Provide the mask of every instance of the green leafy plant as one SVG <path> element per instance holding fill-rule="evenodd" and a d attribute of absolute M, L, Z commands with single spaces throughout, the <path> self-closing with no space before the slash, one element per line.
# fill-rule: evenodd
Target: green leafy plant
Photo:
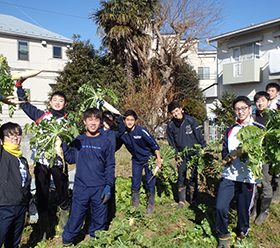
<path fill-rule="evenodd" d="M 177 164 L 180 159 L 181 158 L 177 156 L 176 150 L 171 147 L 167 145 L 163 144 L 160 147 L 160 151 L 162 162 L 162 168 L 158 171 L 156 175 L 157 177 L 158 193 L 159 195 L 163 194 L 166 196 L 172 196 L 172 184 L 175 184 L 177 180 Z M 155 175 L 156 165 L 156 161 L 155 156 L 151 157 L 148 163 L 149 163 L 150 168 L 154 171 L 154 175 Z"/>
<path fill-rule="evenodd" d="M 34 123 L 25 125 L 25 132 L 29 132 L 34 135 L 30 140 L 30 144 L 31 148 L 35 148 L 36 152 L 34 158 L 37 162 L 42 156 L 48 160 L 49 160 L 50 166 L 52 166 L 55 159 L 56 159 L 57 155 L 55 148 L 55 143 L 58 137 L 62 139 L 64 142 L 69 143 L 79 134 L 78 129 L 74 121 L 72 121 L 69 115 L 68 119 L 64 118 L 59 119 L 51 118 L 50 120 L 44 119 L 38 124 Z"/>
<path fill-rule="evenodd" d="M 280 116 L 280 112 L 275 112 L 268 110 L 267 113 L 268 120 L 266 125 L 264 129 L 261 129 L 255 126 L 247 126 L 241 129 L 238 133 L 237 138 L 241 141 L 240 147 L 242 150 L 243 155 L 240 159 L 246 160 L 246 164 L 251 170 L 254 176 L 258 178 L 262 176 L 262 165 L 268 163 L 271 167 L 273 172 L 278 173 L 280 172 Z"/>
<path fill-rule="evenodd" d="M 0 55 L 0 94 L 6 96 L 8 96 L 13 95 L 14 89 L 14 84 L 12 78 L 11 79 L 10 69 L 8 65 L 7 59 L 2 55 Z M 9 115 L 11 118 L 15 110 L 15 106 L 11 105 L 9 105 Z M 0 101 L 0 111 L 2 114 L 2 104 Z"/>
<path fill-rule="evenodd" d="M 81 97 L 82 101 L 79 106 L 80 107 L 80 111 L 83 112 L 87 109 L 92 107 L 96 107 L 97 105 L 98 100 L 101 100 L 110 99 L 114 105 L 118 102 L 118 99 L 114 91 L 109 88 L 104 88 L 99 85 L 95 90 L 91 84 L 84 84 L 79 88 L 78 93 Z"/>

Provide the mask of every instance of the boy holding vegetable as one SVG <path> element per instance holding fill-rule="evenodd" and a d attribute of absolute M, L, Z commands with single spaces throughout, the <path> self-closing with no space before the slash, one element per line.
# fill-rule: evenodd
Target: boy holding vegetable
<path fill-rule="evenodd" d="M 18 247 L 24 227 L 25 220 L 25 216 L 31 196 L 30 190 L 31 178 L 29 171 L 27 160 L 22 155 L 20 147 L 22 131 L 20 126 L 15 123 L 10 122 L 3 124 L 0 128 L 0 172 L 1 170 L 0 178 L 0 248 L 4 244 L 5 247 Z"/>
<path fill-rule="evenodd" d="M 153 174 L 152 170 L 149 168 L 148 161 L 152 155 L 156 157 L 156 163 L 158 168 L 161 168 L 161 159 L 160 155 L 159 146 L 151 134 L 143 127 L 136 125 L 136 122 L 138 117 L 135 111 L 131 110 L 127 110 L 123 115 L 125 127 L 125 131 L 120 137 L 120 145 L 124 144 L 132 156 L 132 206 L 138 207 L 140 203 L 140 191 L 139 193 L 142 177 L 143 168 L 145 171 L 146 181 L 146 185 L 148 192 L 148 199 L 147 214 L 152 214 L 154 209 L 155 201 L 155 189 L 156 179 Z"/>
<path fill-rule="evenodd" d="M 180 104 L 176 101 L 172 101 L 168 106 L 168 112 L 173 116 L 172 120 L 168 123 L 166 132 L 169 145 L 174 148 L 178 152 L 182 152 L 186 147 L 190 148 L 197 144 L 201 145 L 203 147 L 207 146 L 203 136 L 200 128 L 196 120 L 192 117 L 186 114 L 183 110 Z M 178 166 L 178 193 L 179 199 L 178 208 L 184 208 L 186 201 L 186 191 L 187 183 L 186 178 L 187 168 L 187 164 L 190 159 L 190 155 L 183 157 L 182 162 Z M 190 181 L 188 187 L 190 203 L 193 203 L 197 189 L 197 168 L 194 168 L 191 173 L 190 177 Z"/>
<path fill-rule="evenodd" d="M 75 238 L 79 233 L 83 224 L 88 209 L 91 209 L 91 221 L 89 229 L 89 233 L 91 237 L 95 237 L 95 231 L 105 229 L 107 224 L 108 202 L 111 197 L 111 189 L 114 185 L 115 175 L 115 146 L 107 136 L 100 129 L 102 122 L 102 112 L 96 108 L 90 108 L 85 111 L 83 117 L 83 122 L 85 126 L 86 132 L 78 136 L 73 142 L 69 149 L 65 143 L 63 143 L 63 148 L 65 160 L 70 163 L 76 163 L 76 172 L 74 184 L 71 210 L 69 219 L 64 229 L 62 236 L 64 245 L 70 245 L 74 242 Z"/>
<path fill-rule="evenodd" d="M 57 204 L 60 208 L 64 210 L 68 209 L 70 202 L 68 194 L 68 176 L 64 173 L 63 169 L 63 164 L 62 160 L 58 156 L 52 167 L 50 167 L 50 162 L 42 155 L 34 168 L 36 191 L 37 206 L 39 217 L 39 226 L 42 238 L 47 233 L 49 226 L 49 218 L 48 214 L 49 204 L 49 191 L 51 175 L 54 181 L 57 199 Z M 49 103 L 50 107 L 47 111 L 44 111 L 39 109 L 27 101 L 27 98 L 25 92 L 22 87 L 22 85 L 26 78 L 22 78 L 16 82 L 17 92 L 18 97 L 21 102 L 20 105 L 21 109 L 34 121 L 37 123 L 44 119 L 49 120 L 52 118 L 56 118 L 58 122 L 60 118 L 65 118 L 66 114 L 64 108 L 66 105 L 66 97 L 64 93 L 60 92 L 55 92 L 51 95 Z"/>
<path fill-rule="evenodd" d="M 251 103 L 249 98 L 245 96 L 238 96 L 233 102 L 233 107 L 236 117 L 236 123 L 232 126 L 228 128 L 224 136 L 222 154 L 223 161 L 227 161 L 225 167 L 222 173 L 222 177 L 219 184 L 216 202 L 216 228 L 219 239 L 219 248 L 225 247 L 230 247 L 230 241 L 229 243 L 230 236 L 228 230 L 228 214 L 231 200 L 236 196 L 238 221 L 237 228 L 237 236 L 239 240 L 245 238 L 248 233 L 249 227 L 249 214 L 255 183 L 255 179 L 252 173 L 248 168 L 245 163 L 240 160 L 239 156 L 241 155 L 238 147 L 241 142 L 237 139 L 237 135 L 241 128 L 250 125 L 254 125 L 261 128 L 264 126 L 255 122 L 254 121 L 251 115 Z"/>

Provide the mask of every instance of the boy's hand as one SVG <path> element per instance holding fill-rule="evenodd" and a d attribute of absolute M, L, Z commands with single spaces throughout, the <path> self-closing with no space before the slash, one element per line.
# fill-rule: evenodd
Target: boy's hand
<path fill-rule="evenodd" d="M 157 159 L 156 162 L 156 167 L 157 165 L 160 170 L 162 166 L 162 160 L 161 159 Z"/>
<path fill-rule="evenodd" d="M 19 101 L 17 97 L 15 96 L 10 96 L 4 97 L 4 95 L 1 99 L 2 102 L 9 105 L 14 105 L 19 104 L 25 102 L 23 101 Z"/>
<path fill-rule="evenodd" d="M 101 199 L 103 204 L 107 203 L 111 197 L 111 187 L 108 185 L 107 184 L 104 188 L 103 193 L 102 191 Z"/>

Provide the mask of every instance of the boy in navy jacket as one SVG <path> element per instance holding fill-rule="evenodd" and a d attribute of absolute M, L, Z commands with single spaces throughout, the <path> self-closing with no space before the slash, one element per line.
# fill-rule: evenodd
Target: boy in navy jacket
<path fill-rule="evenodd" d="M 83 118 L 86 130 L 84 134 L 79 135 L 73 142 L 71 147 L 69 149 L 63 142 L 63 148 L 65 159 L 67 162 L 76 164 L 76 171 L 73 192 L 71 211 L 69 219 L 62 234 L 63 244 L 72 244 L 79 233 L 83 224 L 87 211 L 90 207 L 91 211 L 91 223 L 89 229 L 90 236 L 95 237 L 95 230 L 103 230 L 106 228 L 108 207 L 108 202 L 111 196 L 111 188 L 114 184 L 115 156 L 114 157 L 115 147 L 111 141 L 100 129 L 102 118 L 102 113 L 96 108 L 92 108 L 85 111 Z"/>
<path fill-rule="evenodd" d="M 25 215 L 31 196 L 30 190 L 31 178 L 29 171 L 27 160 L 22 155 L 20 147 L 22 131 L 20 126 L 15 123 L 10 122 L 3 124 L 0 128 L 0 172 L 1 170 L 0 179 L 0 248 L 3 245 L 8 248 L 18 247 L 24 227 L 25 219 Z"/>
<path fill-rule="evenodd" d="M 206 144 L 204 139 L 200 128 L 198 124 L 194 118 L 184 113 L 183 109 L 177 101 L 172 101 L 168 106 L 168 112 L 173 116 L 172 120 L 168 123 L 167 128 L 167 138 L 169 145 L 173 147 L 177 152 L 181 152 L 187 147 L 191 148 L 196 144 L 198 144 L 205 148 Z M 190 158 L 185 156 L 182 161 L 178 166 L 178 192 L 179 200 L 178 207 L 180 208 L 184 207 L 186 200 L 186 190 L 187 182 L 186 180 L 187 164 Z M 190 182 L 188 186 L 190 202 L 192 203 L 194 199 L 197 189 L 197 170 L 198 169 L 194 168 L 190 177 Z"/>
<path fill-rule="evenodd" d="M 255 220 L 255 224 L 259 225 L 263 223 L 267 217 L 273 194 L 272 181 L 272 176 L 269 170 L 269 164 L 265 164 L 262 169 L 263 175 L 261 182 L 261 187 L 257 187 L 256 192 L 254 198 L 254 205 L 251 216 L 252 219 Z M 268 120 L 268 111 L 273 111 L 268 109 L 270 102 L 270 96 L 267 92 L 263 91 L 258 91 L 254 96 L 254 100 L 256 107 L 256 111 L 253 117 L 255 121 L 265 126 Z M 260 212 L 257 211 L 259 208 Z"/>
<path fill-rule="evenodd" d="M 161 168 L 161 159 L 160 155 L 159 146 L 151 134 L 143 127 L 136 125 L 136 121 L 138 117 L 135 111 L 131 110 L 127 110 L 124 114 L 124 122 L 126 130 L 120 137 L 121 144 L 124 144 L 132 156 L 132 206 L 138 207 L 140 203 L 140 189 L 142 177 L 142 172 L 144 168 L 145 172 L 146 180 L 146 185 L 148 192 L 148 202 L 147 213 L 150 214 L 153 212 L 155 203 L 154 204 L 155 196 L 155 187 L 156 179 L 148 165 L 148 161 L 151 156 L 156 156 L 156 162 L 158 167 Z"/>
<path fill-rule="evenodd" d="M 45 235 L 49 235 L 49 191 L 51 175 L 52 175 L 55 186 L 56 193 L 57 199 L 57 204 L 60 208 L 64 210 L 68 209 L 70 202 L 68 194 L 68 177 L 65 172 L 62 160 L 59 158 L 56 159 L 53 166 L 49 168 L 49 162 L 42 154 L 34 169 L 36 190 L 37 207 L 39 216 L 39 222 L 40 234 L 41 238 Z M 49 120 L 52 118 L 56 118 L 59 123 L 59 119 L 66 117 L 66 113 L 64 109 L 66 105 L 66 97 L 64 93 L 59 91 L 55 92 L 51 95 L 49 103 L 50 107 L 47 111 L 41 110 L 27 101 L 27 97 L 24 90 L 23 91 L 22 85 L 25 79 L 21 79 L 16 82 L 17 92 L 18 97 L 21 102 L 20 105 L 21 108 L 25 113 L 28 117 L 37 123 L 44 119 Z M 36 147 L 35 147 L 33 152 L 36 152 Z"/>

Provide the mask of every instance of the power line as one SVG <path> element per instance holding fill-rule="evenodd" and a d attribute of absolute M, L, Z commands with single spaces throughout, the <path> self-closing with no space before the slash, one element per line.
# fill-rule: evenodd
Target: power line
<path fill-rule="evenodd" d="M 20 5 L 21 4 L 9 3 L 4 1 L 0 1 L 0 3 L 1 3 L 12 6 L 19 7 L 31 10 L 39 11 L 49 13 L 58 15 L 62 16 L 66 16 L 80 19 L 90 19 L 87 17 L 81 16 L 70 14 L 60 12 L 44 9 L 36 8 L 28 6 Z"/>

